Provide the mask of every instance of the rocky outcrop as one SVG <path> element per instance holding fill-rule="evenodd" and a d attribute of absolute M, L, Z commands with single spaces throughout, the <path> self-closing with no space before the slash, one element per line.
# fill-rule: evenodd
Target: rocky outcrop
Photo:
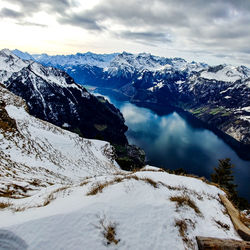
<path fill-rule="evenodd" d="M 240 219 L 240 214 L 239 212 L 227 198 L 223 195 L 219 195 L 220 198 L 223 204 L 226 208 L 228 213 L 229 214 L 235 228 L 238 233 L 242 238 L 243 239 L 247 241 L 250 241 L 250 229 L 245 225 L 244 225 Z M 249 242 L 249 246 L 250 248 L 250 244 Z"/>
<path fill-rule="evenodd" d="M 245 250 L 250 249 L 250 242 L 233 240 L 227 239 L 222 239 L 207 237 L 196 237 L 196 238 L 198 244 L 199 250 L 212 250 L 210 249 L 217 250 L 222 250 L 226 249 L 227 250 Z"/>

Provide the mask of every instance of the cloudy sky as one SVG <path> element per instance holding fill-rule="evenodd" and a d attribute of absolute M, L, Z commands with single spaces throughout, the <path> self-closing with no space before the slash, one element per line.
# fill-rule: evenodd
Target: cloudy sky
<path fill-rule="evenodd" d="M 182 57 L 188 60 L 202 61 L 212 64 L 224 63 L 239 64 L 250 66 L 250 0 L 0 0 L 0 27 L 1 33 L 0 48 L 18 49 L 32 53 L 68 54 L 91 51 L 97 53 L 106 53 L 127 51 L 132 53 L 147 52 L 157 55 L 171 57 Z"/>

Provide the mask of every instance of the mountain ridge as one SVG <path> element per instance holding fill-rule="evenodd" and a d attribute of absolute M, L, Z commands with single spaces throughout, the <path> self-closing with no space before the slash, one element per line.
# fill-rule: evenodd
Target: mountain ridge
<path fill-rule="evenodd" d="M 90 94 L 83 86 L 76 84 L 70 76 L 62 70 L 51 67 L 46 67 L 31 60 L 23 60 L 16 56 L 10 50 L 2 50 L 0 53 L 0 80 L 9 90 L 25 99 L 29 108 L 31 114 L 39 118 L 53 123 L 58 126 L 65 127 L 73 131 L 77 131 L 85 137 L 94 138 L 100 137 L 118 144 L 126 144 L 127 140 L 124 134 L 127 128 L 124 124 L 124 119 L 121 113 L 111 104 L 101 98 L 98 98 Z"/>
<path fill-rule="evenodd" d="M 250 69 L 244 66 L 220 65 L 212 66 L 202 63 L 188 62 L 180 58 L 168 58 L 155 56 L 146 53 L 134 54 L 124 52 L 115 56 L 105 67 L 101 64 L 89 65 L 87 60 L 84 64 L 74 65 L 69 60 L 67 66 L 57 65 L 66 71 L 80 83 L 113 90 L 122 95 L 124 99 L 137 103 L 149 103 L 161 105 L 167 105 L 182 109 L 208 125 L 212 129 L 217 130 L 225 134 L 224 139 L 231 145 L 239 151 L 245 152 L 244 157 L 249 156 L 250 144 Z"/>

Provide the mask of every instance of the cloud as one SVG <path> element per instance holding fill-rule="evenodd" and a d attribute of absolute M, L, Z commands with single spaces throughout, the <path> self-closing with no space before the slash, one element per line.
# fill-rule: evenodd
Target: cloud
<path fill-rule="evenodd" d="M 28 15 L 32 15 L 42 10 L 45 11 L 52 13 L 61 13 L 67 9 L 70 8 L 75 5 L 75 2 L 72 0 L 52 0 L 54 1 L 48 0 L 35 0 L 37 1 L 31 0 L 5 0 L 6 2 L 10 2 L 11 4 L 15 4 L 19 6 L 21 9 L 23 13 L 23 15 L 30 16 Z"/>
<path fill-rule="evenodd" d="M 43 24 L 30 22 L 17 22 L 16 24 L 23 26 L 32 26 L 44 28 L 48 27 L 48 26 Z"/>
<path fill-rule="evenodd" d="M 201 50 L 219 57 L 222 55 L 229 56 L 233 54 L 235 58 L 240 58 L 244 52 L 247 58 L 249 54 L 250 28 L 250 0 L 211 0 L 207 1 L 201 0 L 130 0 L 123 1 L 113 0 L 101 0 L 95 4 L 92 8 L 84 9 L 84 1 L 76 0 L 3 0 L 18 5 L 20 11 L 3 8 L 0 12 L 0 17 L 5 17 L 12 18 L 21 23 L 27 22 L 26 17 L 32 17 L 38 12 L 43 11 L 52 15 L 56 18 L 59 24 L 75 26 L 91 32 L 104 34 L 111 39 L 115 37 L 121 40 L 128 40 L 133 42 L 145 44 L 149 46 L 161 46 L 165 43 L 173 49 L 177 51 L 188 50 L 198 54 Z M 243 60 L 250 60 L 250 57 Z"/>
<path fill-rule="evenodd" d="M 100 31 L 104 30 L 104 27 L 103 27 L 96 22 L 95 19 L 92 18 L 88 16 L 83 16 L 76 14 L 66 14 L 64 15 L 59 17 L 58 20 L 61 24 L 68 24 L 73 26 L 77 26 L 91 31 Z"/>
<path fill-rule="evenodd" d="M 231 49 L 235 47 L 238 51 L 239 44 L 243 45 L 248 43 L 250 35 L 250 1 L 241 0 L 237 1 L 231 0 L 212 0 L 208 1 L 198 0 L 191 0 L 187 1 L 181 0 L 140 0 L 136 1 L 132 0 L 121 1 L 113 0 L 103 0 L 91 9 L 85 10 L 60 17 L 59 22 L 65 23 L 91 30 L 106 31 L 121 38 L 141 42 L 155 44 L 170 40 L 169 37 L 183 46 L 191 46 L 195 49 L 204 49 L 212 45 L 221 49 L 221 43 L 225 42 L 225 46 Z M 117 26 L 121 27 L 120 31 L 113 28 Z M 234 46 L 237 41 L 239 41 L 238 45 Z M 229 40 L 235 40 L 230 42 Z"/>
<path fill-rule="evenodd" d="M 24 16 L 24 14 L 20 12 L 7 8 L 2 8 L 4 9 L 1 9 L 0 13 L 0 17 L 9 18 L 20 18 Z"/>
<path fill-rule="evenodd" d="M 114 33 L 114 35 L 120 38 L 131 40 L 137 42 L 148 45 L 152 46 L 156 46 L 156 44 L 160 43 L 171 43 L 172 41 L 169 34 L 164 32 L 146 31 L 141 32 L 131 31 L 121 31 L 123 32 L 118 32 Z"/>

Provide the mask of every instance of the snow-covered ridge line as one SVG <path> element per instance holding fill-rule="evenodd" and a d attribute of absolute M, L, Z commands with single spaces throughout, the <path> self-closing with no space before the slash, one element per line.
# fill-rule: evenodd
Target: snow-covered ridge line
<path fill-rule="evenodd" d="M 79 53 L 72 55 L 59 55 L 51 56 L 44 54 L 29 55 L 28 53 L 24 53 L 18 50 L 13 50 L 13 53 L 24 59 L 28 58 L 39 62 L 45 65 L 49 65 L 62 67 L 70 71 L 71 67 L 81 66 L 93 66 L 101 68 L 106 72 L 113 74 L 119 70 L 125 70 L 129 72 L 134 72 L 135 70 L 164 71 L 174 70 L 192 72 L 201 72 L 201 77 L 208 79 L 212 79 L 222 81 L 234 82 L 241 79 L 246 79 L 250 77 L 250 69 L 244 66 L 240 66 L 236 67 L 231 65 L 220 65 L 212 67 L 204 63 L 188 62 L 181 58 L 169 58 L 151 55 L 150 53 L 142 53 L 134 54 L 125 52 L 121 53 L 105 54 L 96 54 L 89 52 L 83 54 Z M 218 69 L 215 71 L 212 69 Z"/>

